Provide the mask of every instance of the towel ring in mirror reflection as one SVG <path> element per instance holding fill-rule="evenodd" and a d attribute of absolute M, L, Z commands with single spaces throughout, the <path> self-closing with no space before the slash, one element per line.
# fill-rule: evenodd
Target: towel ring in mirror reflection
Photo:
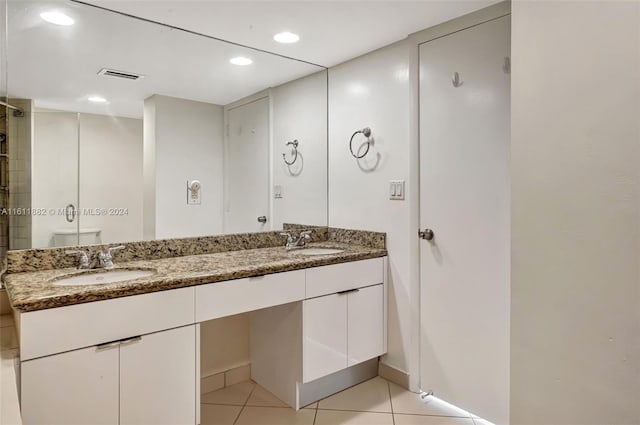
<path fill-rule="evenodd" d="M 293 159 L 289 162 L 286 157 L 286 153 L 282 154 L 285 164 L 289 166 L 293 165 L 296 161 L 298 157 L 298 145 L 299 143 L 297 139 L 294 140 L 286 143 L 285 146 L 289 146 L 292 145 L 293 147 Z"/>
<path fill-rule="evenodd" d="M 368 127 L 366 127 L 361 130 L 359 130 L 353 133 L 350 139 L 350 146 L 349 144 L 350 151 L 353 157 L 357 159 L 360 159 L 367 155 L 369 151 L 372 142 L 371 137 L 371 129 Z M 353 141 L 355 136 L 360 133 L 363 134 L 367 138 L 366 143 L 367 146 L 365 151 L 362 155 L 358 155 L 354 153 L 353 146 Z"/>

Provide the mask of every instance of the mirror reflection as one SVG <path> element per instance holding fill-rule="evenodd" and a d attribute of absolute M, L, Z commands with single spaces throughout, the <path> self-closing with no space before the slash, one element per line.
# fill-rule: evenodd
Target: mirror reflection
<path fill-rule="evenodd" d="M 183 237 L 280 229 L 283 222 L 327 225 L 327 74 L 323 67 L 71 1 L 8 1 L 8 64 L 6 100 L 18 110 L 6 109 L 6 142 L 2 142 L 3 164 L 2 220 L 9 225 L 8 249 L 15 249 Z"/>

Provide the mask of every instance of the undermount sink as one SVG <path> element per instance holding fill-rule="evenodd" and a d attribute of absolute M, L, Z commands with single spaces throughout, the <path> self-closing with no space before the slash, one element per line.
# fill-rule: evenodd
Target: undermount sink
<path fill-rule="evenodd" d="M 292 254 L 297 255 L 326 255 L 342 253 L 344 251 L 343 249 L 325 248 L 303 248 L 297 250 L 291 251 Z"/>
<path fill-rule="evenodd" d="M 120 282 L 142 278 L 150 276 L 157 272 L 154 270 L 125 270 L 119 269 L 117 270 L 107 270 L 98 272 L 77 274 L 69 277 L 58 279 L 53 281 L 52 284 L 58 286 L 77 286 L 96 285 Z"/>

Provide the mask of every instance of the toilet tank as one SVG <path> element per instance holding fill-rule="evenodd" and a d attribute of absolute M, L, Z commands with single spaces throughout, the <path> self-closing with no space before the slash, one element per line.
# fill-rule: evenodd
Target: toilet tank
<path fill-rule="evenodd" d="M 73 228 L 71 229 L 56 229 L 53 233 L 53 242 L 54 246 L 66 246 L 87 245 L 98 244 L 102 243 L 101 238 L 101 229 L 97 228 L 81 228 L 78 230 Z"/>

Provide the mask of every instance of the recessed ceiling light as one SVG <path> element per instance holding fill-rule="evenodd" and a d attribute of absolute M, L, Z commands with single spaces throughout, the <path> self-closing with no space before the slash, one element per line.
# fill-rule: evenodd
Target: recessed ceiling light
<path fill-rule="evenodd" d="M 290 32 L 280 32 L 282 33 L 275 34 L 273 38 L 276 41 L 280 43 L 286 43 L 286 44 L 298 42 L 300 38 L 298 35 Z"/>
<path fill-rule="evenodd" d="M 231 59 L 230 58 L 230 63 L 234 64 L 235 65 L 244 66 L 249 65 L 253 62 L 251 59 L 244 57 L 235 57 Z"/>
<path fill-rule="evenodd" d="M 53 24 L 58 25 L 65 26 L 69 26 L 74 24 L 74 20 L 70 17 L 62 12 L 52 11 L 40 13 L 40 17 L 44 20 Z"/>
<path fill-rule="evenodd" d="M 107 101 L 106 99 L 100 96 L 95 96 L 90 96 L 89 95 L 88 100 L 95 103 L 106 103 Z"/>

